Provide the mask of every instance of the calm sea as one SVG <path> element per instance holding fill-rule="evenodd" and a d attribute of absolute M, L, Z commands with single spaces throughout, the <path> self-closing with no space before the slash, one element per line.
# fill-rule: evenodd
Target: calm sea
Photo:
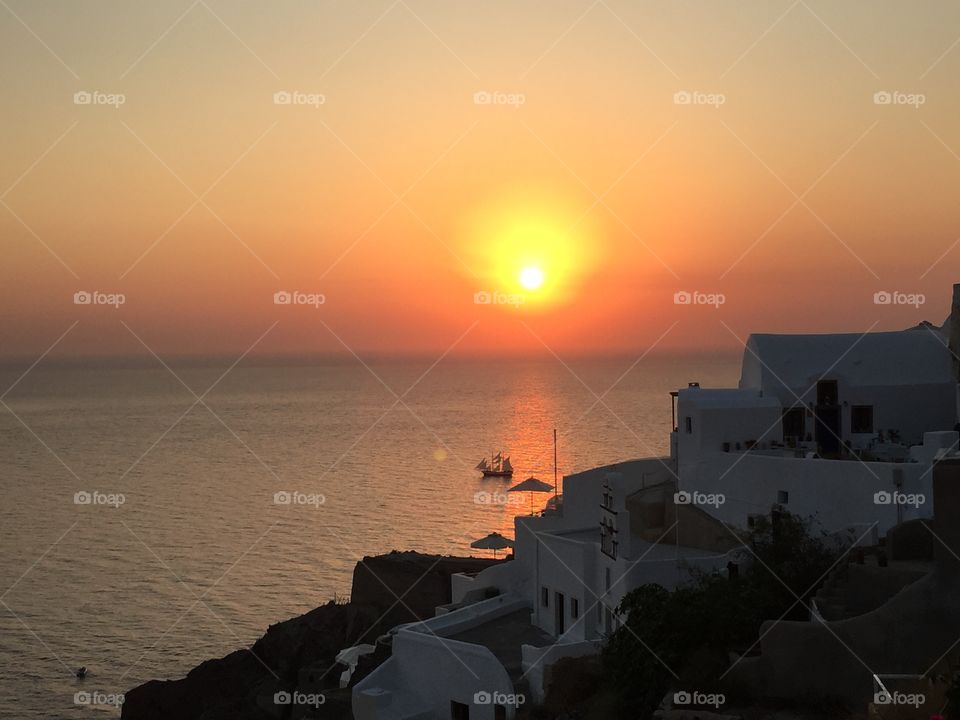
<path fill-rule="evenodd" d="M 270 624 L 304 612 L 350 589 L 352 567 L 361 556 L 397 549 L 468 555 L 470 542 L 495 530 L 512 537 L 512 516 L 529 511 L 529 495 L 516 504 L 497 504 L 509 482 L 481 479 L 473 466 L 492 450 L 509 452 L 519 481 L 531 475 L 553 481 L 553 427 L 558 428 L 560 475 L 620 460 L 667 452 L 671 390 L 694 380 L 713 385 L 736 384 L 738 359 L 660 358 L 583 361 L 444 361 L 428 371 L 431 361 L 378 361 L 365 368 L 355 360 L 296 365 L 243 364 L 223 375 L 230 363 L 173 366 L 179 379 L 162 367 L 48 367 L 41 363 L 18 383 L 0 406 L 0 717 L 35 718 L 106 717 L 104 708 L 75 704 L 75 692 L 120 693 L 150 678 L 178 678 L 197 663 L 252 643 Z M 0 371 L 0 394 L 18 379 L 21 370 Z M 87 680 L 78 683 L 72 671 L 83 664 L 89 668 Z M 294 503 L 276 504 L 277 492 L 290 493 Z"/>

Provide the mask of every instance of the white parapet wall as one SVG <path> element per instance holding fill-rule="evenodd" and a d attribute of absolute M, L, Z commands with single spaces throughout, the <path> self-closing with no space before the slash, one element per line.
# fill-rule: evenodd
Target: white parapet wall
<path fill-rule="evenodd" d="M 744 528 L 750 514 L 768 514 L 773 505 L 780 504 L 790 513 L 803 517 L 814 516 L 823 529 L 832 532 L 856 526 L 863 527 L 876 523 L 879 533 L 883 535 L 899 522 L 932 516 L 933 505 L 931 465 L 923 463 L 862 462 L 855 460 L 798 459 L 747 453 L 740 454 L 719 452 L 702 454 L 699 462 L 681 466 L 681 488 L 691 492 L 723 494 L 725 502 L 717 508 L 709 508 L 710 513 L 727 523 Z M 921 502 L 884 502 L 887 495 L 900 494 L 897 499 L 923 500 Z"/>
<path fill-rule="evenodd" d="M 392 656 L 356 685 L 352 693 L 352 709 L 356 720 L 410 720 L 422 718 L 450 717 L 451 701 L 470 705 L 470 717 L 474 720 L 494 720 L 495 704 L 474 701 L 485 693 L 491 698 L 515 696 L 515 690 L 504 666 L 489 649 L 481 645 L 453 640 L 449 637 L 529 606 L 523 599 L 508 593 L 424 621 L 401 625 L 393 630 Z M 507 718 L 513 718 L 517 708 L 507 706 Z"/>

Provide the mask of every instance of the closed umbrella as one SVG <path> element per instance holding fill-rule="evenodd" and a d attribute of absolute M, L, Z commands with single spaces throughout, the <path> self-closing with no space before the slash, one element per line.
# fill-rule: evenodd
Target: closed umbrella
<path fill-rule="evenodd" d="M 513 541 L 503 536 L 500 533 L 494 532 L 470 544 L 472 548 L 481 549 L 488 549 L 493 551 L 496 558 L 496 551 L 511 547 L 515 544 Z"/>
<path fill-rule="evenodd" d="M 538 479 L 533 476 L 522 482 L 508 489 L 508 492 L 530 492 L 531 506 L 531 515 L 533 515 L 533 493 L 538 492 L 550 492 L 554 490 L 554 486 Z"/>

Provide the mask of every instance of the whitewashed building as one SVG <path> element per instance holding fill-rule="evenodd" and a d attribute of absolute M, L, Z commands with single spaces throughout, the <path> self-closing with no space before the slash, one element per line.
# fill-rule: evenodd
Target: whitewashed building
<path fill-rule="evenodd" d="M 943 328 L 924 326 L 901 332 L 866 335 L 753 335 L 746 345 L 739 388 L 706 390 L 695 383 L 675 392 L 670 457 L 633 460 L 564 477 L 562 501 L 541 515 L 516 517 L 514 559 L 476 574 L 452 577 L 452 604 L 437 609 L 437 617 L 392 630 L 392 656 L 353 688 L 353 712 L 358 720 L 433 718 L 496 720 L 515 717 L 519 700 L 541 701 L 554 663 L 562 657 L 594 654 L 619 621 L 614 610 L 627 592 L 653 582 L 671 590 L 687 580 L 691 569 L 730 573 L 749 558 L 740 536 L 760 516 L 780 507 L 798 516 L 812 516 L 826 532 L 852 532 L 870 545 L 900 521 L 932 515 L 932 463 L 958 449 L 958 367 L 948 347 L 960 347 L 960 285 L 955 287 L 953 315 Z"/>

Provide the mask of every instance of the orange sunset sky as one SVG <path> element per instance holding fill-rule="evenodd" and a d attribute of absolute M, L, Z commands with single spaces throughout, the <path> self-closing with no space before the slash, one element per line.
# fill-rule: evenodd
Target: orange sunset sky
<path fill-rule="evenodd" d="M 1 4 L 0 137 L 0 357 L 36 358 L 69 329 L 51 356 L 144 355 L 134 333 L 160 355 L 240 354 L 270 329 L 257 353 L 440 353 L 458 341 L 457 353 L 617 353 L 644 350 L 733 350 L 750 331 L 866 331 L 944 320 L 960 262 L 960 92 L 960 6 L 955 2 L 781 0 L 714 2 L 371 0 L 171 0 L 167 2 L 8 0 Z M 873 303 L 877 291 L 921 294 L 925 304 L 886 306 Z M 74 293 L 96 291 L 125 297 L 121 306 L 74 304 Z M 274 304 L 278 290 L 324 296 L 319 306 Z M 723 295 L 723 305 L 676 305 L 677 292 Z M 533 268 L 536 281 L 524 288 L 519 275 Z M 474 294 L 486 292 L 496 303 L 476 304 Z"/>

